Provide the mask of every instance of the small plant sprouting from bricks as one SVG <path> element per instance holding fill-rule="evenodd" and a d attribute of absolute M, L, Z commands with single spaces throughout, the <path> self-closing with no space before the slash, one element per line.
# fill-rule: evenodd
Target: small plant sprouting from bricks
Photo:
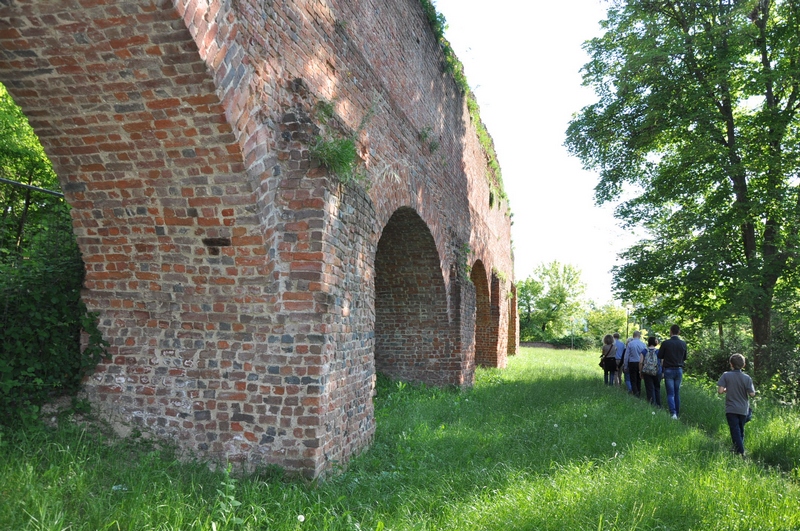
<path fill-rule="evenodd" d="M 501 271 L 493 267 L 492 271 L 495 276 L 503 283 L 507 282 L 508 278 L 508 275 L 503 271 Z"/>
<path fill-rule="evenodd" d="M 377 106 L 380 101 L 380 96 L 376 95 L 356 130 L 350 135 L 338 137 L 326 137 L 322 135 L 317 136 L 314 144 L 310 148 L 310 155 L 317 159 L 321 165 L 329 170 L 344 183 L 349 183 L 355 181 L 364 181 L 367 177 L 365 173 L 359 171 L 359 157 L 356 144 L 356 140 L 374 114 Z M 316 116 L 319 122 L 324 126 L 330 121 L 337 121 L 333 103 L 321 99 L 316 105 Z"/>
<path fill-rule="evenodd" d="M 460 248 L 458 253 L 459 261 L 459 269 L 464 278 L 471 282 L 471 272 L 472 268 L 470 262 L 470 258 L 472 251 L 468 243 L 463 243 Z"/>
<path fill-rule="evenodd" d="M 427 126 L 426 125 L 419 133 L 419 138 L 423 143 L 427 142 L 430 137 L 432 133 L 432 131 L 431 127 Z"/>
<path fill-rule="evenodd" d="M 236 525 L 240 525 L 244 523 L 243 519 L 236 516 L 236 511 L 243 504 L 235 498 L 236 480 L 231 475 L 231 466 L 229 463 L 224 472 L 224 478 L 221 484 L 222 489 L 217 489 L 217 498 L 212 513 L 212 528 L 216 529 L 219 522 L 219 529 L 225 529 L 231 524 Z"/>
<path fill-rule="evenodd" d="M 315 115 L 318 120 L 321 124 L 326 125 L 330 119 L 334 116 L 335 112 L 334 103 L 324 99 L 322 99 L 317 102 L 315 110 Z"/>
<path fill-rule="evenodd" d="M 317 137 L 317 141 L 310 149 L 311 155 L 332 172 L 340 179 L 344 182 L 349 182 L 354 179 L 358 178 L 356 171 L 358 156 L 356 148 L 355 141 L 352 137 L 342 138 L 338 138 L 326 140 L 321 137 Z"/>
<path fill-rule="evenodd" d="M 440 146 L 439 142 L 433 138 L 433 134 L 431 126 L 425 126 L 419 133 L 419 140 L 428 147 L 430 153 L 432 154 L 436 152 Z"/>

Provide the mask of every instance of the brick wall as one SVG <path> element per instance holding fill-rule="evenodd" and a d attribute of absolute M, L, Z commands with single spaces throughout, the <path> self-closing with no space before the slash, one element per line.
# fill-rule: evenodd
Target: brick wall
<path fill-rule="evenodd" d="M 507 204 L 490 205 L 486 163 L 460 91 L 443 69 L 443 57 L 416 0 L 287 1 L 139 0 L 9 0 L 0 5 L 0 79 L 23 108 L 52 160 L 72 210 L 74 228 L 86 266 L 84 298 L 110 344 L 109 356 L 85 386 L 93 403 L 122 426 L 137 426 L 174 440 L 203 457 L 241 462 L 246 468 L 272 462 L 314 478 L 368 446 L 375 428 L 372 401 L 375 367 L 399 379 L 470 386 L 474 378 L 477 338 L 488 331 L 492 342 L 480 347 L 480 363 L 499 367 L 517 350 L 515 314 L 508 305 L 513 270 Z M 363 182 L 344 184 L 312 159 L 309 150 L 319 137 L 356 137 Z M 331 104 L 333 117 L 322 117 L 320 103 Z"/>

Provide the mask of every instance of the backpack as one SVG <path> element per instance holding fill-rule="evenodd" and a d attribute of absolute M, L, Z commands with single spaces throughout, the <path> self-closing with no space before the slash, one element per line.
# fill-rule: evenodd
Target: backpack
<path fill-rule="evenodd" d="M 644 359 L 642 367 L 642 373 L 653 376 L 657 376 L 658 372 L 658 359 L 656 349 L 651 347 L 648 347 L 647 351 L 644 355 Z"/>

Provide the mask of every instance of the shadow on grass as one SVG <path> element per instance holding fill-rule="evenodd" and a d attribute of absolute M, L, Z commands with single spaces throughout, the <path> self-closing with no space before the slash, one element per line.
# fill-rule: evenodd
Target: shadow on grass
<path fill-rule="evenodd" d="M 602 385 L 602 374 L 576 365 L 542 367 L 519 372 L 485 371 L 472 391 L 434 389 L 382 381 L 376 402 L 377 434 L 372 449 L 353 462 L 350 470 L 333 483 L 359 485 L 350 492 L 376 500 L 389 512 L 427 512 L 433 519 L 443 506 L 474 506 L 477 499 L 487 506 L 486 493 L 518 493 L 521 485 L 544 496 L 552 506 L 546 510 L 534 511 L 517 506 L 504 520 L 496 520 L 503 511 L 486 516 L 486 527 L 563 528 L 564 521 L 550 521 L 559 510 L 578 528 L 613 525 L 616 520 L 630 525 L 640 518 L 655 526 L 658 519 L 644 514 L 635 497 L 609 504 L 608 484 L 620 492 L 638 492 L 643 488 L 662 493 L 663 503 L 684 527 L 707 523 L 716 512 L 722 519 L 727 512 L 723 482 L 706 488 L 715 499 L 697 499 L 681 482 L 697 482 L 696 475 L 714 477 L 732 457 L 729 453 L 723 401 L 689 382 L 682 390 L 682 421 L 672 421 L 667 413 L 617 388 Z"/>
<path fill-rule="evenodd" d="M 376 400 L 377 431 L 371 448 L 352 460 L 347 470 L 322 482 L 280 481 L 275 476 L 255 475 L 239 479 L 235 494 L 244 502 L 238 516 L 262 523 L 246 529 L 296 529 L 298 515 L 304 514 L 309 528 L 322 529 L 378 529 L 382 524 L 388 529 L 675 529 L 684 528 L 721 529 L 719 522 L 731 523 L 730 489 L 725 476 L 749 476 L 738 509 L 757 516 L 727 529 L 792 528 L 775 526 L 766 503 L 778 504 L 781 515 L 796 513 L 783 507 L 800 499 L 793 485 L 766 473 L 752 462 L 743 465 L 728 454 L 722 401 L 699 386 L 687 385 L 682 391 L 684 410 L 681 422 L 618 389 L 605 386 L 593 355 L 583 353 L 535 356 L 530 353 L 513 361 L 505 371 L 481 370 L 475 387 L 469 390 L 416 387 L 380 378 Z M 81 439 L 81 450 L 46 454 L 74 460 L 56 467 L 52 460 L 34 458 L 39 437 L 32 433 L 28 451 L 16 454 L 37 470 L 82 471 L 85 476 L 64 511 L 72 516 L 89 512 L 83 500 L 102 500 L 82 529 L 98 529 L 113 517 L 130 522 L 125 529 L 148 529 L 182 507 L 189 508 L 176 519 L 203 523 L 234 491 L 226 491 L 228 478 L 199 463 L 179 463 L 175 457 L 142 441 L 101 442 L 93 438 Z M 760 441 L 757 424 L 752 446 L 758 450 L 787 441 L 786 431 L 768 430 L 777 442 Z M 111 491 L 118 484 L 130 489 L 124 496 Z M 48 444 L 75 445 L 75 438 Z M 778 489 L 784 494 L 780 500 L 770 495 Z M 136 511 L 140 505 L 150 508 L 147 512 Z"/>

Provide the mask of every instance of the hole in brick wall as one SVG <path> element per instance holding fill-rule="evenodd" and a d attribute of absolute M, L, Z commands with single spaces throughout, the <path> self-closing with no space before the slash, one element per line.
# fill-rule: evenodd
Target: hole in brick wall
<path fill-rule="evenodd" d="M 230 238 L 218 237 L 220 238 L 203 238 L 202 240 L 203 244 L 209 247 L 222 247 L 231 246 L 231 242 Z"/>
<path fill-rule="evenodd" d="M 220 253 L 220 247 L 226 247 L 231 245 L 231 241 L 230 238 L 217 237 L 219 238 L 203 238 L 202 240 L 203 244 L 207 246 L 209 254 L 213 256 L 218 256 Z"/>

